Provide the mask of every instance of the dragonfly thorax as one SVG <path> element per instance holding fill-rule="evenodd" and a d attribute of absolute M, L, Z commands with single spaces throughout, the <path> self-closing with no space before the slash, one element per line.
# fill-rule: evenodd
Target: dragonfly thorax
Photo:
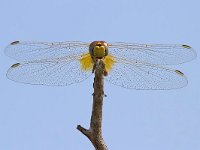
<path fill-rule="evenodd" d="M 104 41 L 94 41 L 90 44 L 89 49 L 90 55 L 95 58 L 101 59 L 108 55 L 108 44 Z"/>

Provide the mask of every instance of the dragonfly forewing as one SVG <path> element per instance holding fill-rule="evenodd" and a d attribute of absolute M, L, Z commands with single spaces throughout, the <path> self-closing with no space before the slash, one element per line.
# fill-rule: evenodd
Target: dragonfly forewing
<path fill-rule="evenodd" d="M 166 65 L 175 65 L 190 61 L 194 59 L 197 55 L 193 48 L 187 45 L 169 44 L 141 44 L 125 43 L 119 42 L 121 43 L 116 43 L 110 44 L 109 49 L 109 53 L 114 56 L 120 58 L 124 58 L 129 60 L 138 61 L 155 64 Z"/>

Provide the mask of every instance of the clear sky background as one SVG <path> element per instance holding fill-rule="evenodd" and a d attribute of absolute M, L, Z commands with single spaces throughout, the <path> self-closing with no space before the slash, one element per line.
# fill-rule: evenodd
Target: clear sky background
<path fill-rule="evenodd" d="M 58 41 L 75 40 L 89 42 L 96 40 L 104 40 L 108 42 L 120 42 L 154 43 L 189 44 L 200 54 L 200 0 L 153 0 L 101 0 L 97 1 L 93 0 L 13 0 L 0 0 L 0 94 L 0 150 L 85 150 L 94 149 L 89 140 L 79 132 L 75 127 L 79 124 L 89 128 L 92 103 L 92 94 L 93 90 L 92 85 L 93 79 L 92 77 L 82 83 L 64 87 L 51 87 L 27 85 L 13 82 L 7 79 L 5 75 L 8 68 L 16 61 L 9 58 L 4 55 L 4 49 L 7 44 L 15 40 L 48 41 Z M 171 67 L 181 70 L 188 77 L 189 83 L 187 87 L 181 89 L 164 91 L 145 91 L 129 90 L 109 84 L 105 81 L 105 93 L 109 96 L 104 100 L 103 121 L 103 132 L 104 138 L 110 150 L 200 150 L 200 144 L 200 61 L 198 57 L 194 61 L 180 65 Z"/>

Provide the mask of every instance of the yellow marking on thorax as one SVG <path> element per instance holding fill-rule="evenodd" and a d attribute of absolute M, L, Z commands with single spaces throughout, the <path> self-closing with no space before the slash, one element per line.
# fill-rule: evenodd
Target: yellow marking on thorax
<path fill-rule="evenodd" d="M 105 47 L 103 46 L 95 46 L 93 50 L 93 53 L 94 57 L 98 57 L 101 58 L 105 56 Z"/>
<path fill-rule="evenodd" d="M 88 53 L 85 54 L 81 56 L 83 57 L 80 59 L 80 62 L 82 70 L 87 71 L 92 71 L 94 63 L 92 58 L 90 54 Z M 106 55 L 104 59 L 103 57 L 103 60 L 105 64 L 105 68 L 108 73 L 111 71 L 113 66 L 116 62 L 112 56 L 111 55 L 107 55 L 107 57 Z"/>
<path fill-rule="evenodd" d="M 109 73 L 112 69 L 113 66 L 116 62 L 113 57 L 114 56 L 108 55 L 104 58 L 104 61 L 106 70 L 108 73 L 109 75 Z"/>
<path fill-rule="evenodd" d="M 80 60 L 82 70 L 87 71 L 92 71 L 93 67 L 93 61 L 90 54 L 89 53 L 85 53 L 87 54 L 84 54 Z"/>

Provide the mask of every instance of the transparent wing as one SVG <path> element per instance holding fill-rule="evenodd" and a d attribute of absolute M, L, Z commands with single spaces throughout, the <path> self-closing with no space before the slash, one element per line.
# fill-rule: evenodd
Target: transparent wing
<path fill-rule="evenodd" d="M 68 57 L 72 57 L 80 55 L 81 53 L 85 53 L 88 52 L 88 43 L 74 41 L 58 42 L 52 42 L 54 43 L 46 42 L 36 42 L 16 41 L 14 42 L 13 42 L 5 48 L 5 53 L 6 55 L 19 61 L 29 61 L 47 59 L 58 58 L 68 56 Z"/>
<path fill-rule="evenodd" d="M 134 89 L 158 89 L 156 90 L 163 89 L 174 89 L 183 87 L 187 85 L 187 79 L 181 71 L 175 70 L 159 66 L 146 63 L 134 62 L 133 60 L 132 62 L 120 59 L 115 58 L 115 63 L 105 79 L 113 84 L 127 88 Z"/>
<path fill-rule="evenodd" d="M 128 43 L 124 43 L 120 42 L 122 43 L 114 43 L 109 45 L 109 53 L 114 56 L 120 58 L 124 58 L 130 60 L 136 60 L 149 63 L 155 64 L 170 65 L 174 64 L 174 65 L 186 62 L 191 60 L 195 58 L 196 57 L 196 53 L 191 47 L 187 45 L 167 44 L 138 44 Z"/>
<path fill-rule="evenodd" d="M 7 73 L 8 78 L 17 82 L 32 84 L 36 84 L 52 86 L 59 85 L 59 86 L 68 85 L 75 83 L 81 82 L 87 78 L 92 74 L 91 71 L 85 71 L 81 69 L 81 66 L 78 58 L 75 59 L 59 59 L 48 61 L 34 61 L 20 64 L 20 63 L 15 64 L 11 66 Z"/>

